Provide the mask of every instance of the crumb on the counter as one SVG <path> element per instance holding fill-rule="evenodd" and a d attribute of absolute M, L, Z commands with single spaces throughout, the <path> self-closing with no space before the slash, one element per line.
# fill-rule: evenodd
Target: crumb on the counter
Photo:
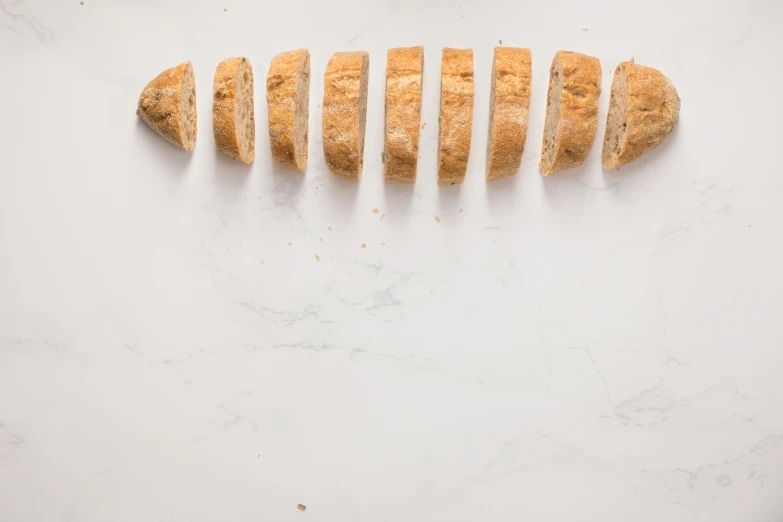
<path fill-rule="evenodd" d="M 582 31 L 587 32 L 589 31 L 589 28 L 582 28 Z"/>
<path fill-rule="evenodd" d="M 440 223 L 441 221 L 440 217 L 437 215 L 434 216 L 434 217 L 437 222 Z"/>
<path fill-rule="evenodd" d="M 379 211 L 379 209 L 377 208 L 373 208 L 372 212 L 377 214 Z"/>
<path fill-rule="evenodd" d="M 304 511 L 306 510 L 306 506 L 305 505 L 300 503 L 300 504 L 297 505 L 297 509 L 301 510 L 299 511 Z"/>
<path fill-rule="evenodd" d="M 260 264 L 264 264 L 265 262 L 262 258 L 260 261 Z"/>
<path fill-rule="evenodd" d="M 248 198 L 246 197 L 244 197 L 245 202 Z"/>
<path fill-rule="evenodd" d="M 84 2 L 82 1 L 80 1 L 80 5 L 84 5 Z"/>
<path fill-rule="evenodd" d="M 381 163 L 384 164 L 385 164 L 385 155 L 383 151 L 381 154 Z"/>
<path fill-rule="evenodd" d="M 461 214 L 463 211 L 462 207 L 459 211 Z"/>
<path fill-rule="evenodd" d="M 292 246 L 292 242 L 289 241 L 288 244 L 288 246 Z"/>
<path fill-rule="evenodd" d="M 319 263 L 321 259 L 318 253 L 315 254 L 315 258 Z"/>
<path fill-rule="evenodd" d="M 227 12 L 227 8 L 224 8 L 223 11 L 226 12 Z"/>
<path fill-rule="evenodd" d="M 323 242 L 323 238 L 321 236 L 320 241 L 321 242 Z"/>
<path fill-rule="evenodd" d="M 421 128 L 423 129 L 425 128 L 427 123 L 425 122 L 423 122 Z"/>
<path fill-rule="evenodd" d="M 380 218 L 380 220 L 383 220 L 385 216 L 385 214 L 382 214 Z"/>
<path fill-rule="evenodd" d="M 459 17 L 462 19 L 464 19 L 464 16 Z"/>
<path fill-rule="evenodd" d="M 499 45 L 502 45 L 502 40 L 499 40 Z"/>
<path fill-rule="evenodd" d="M 383 246 L 386 246 L 386 242 L 384 241 L 385 242 L 381 242 L 382 247 Z"/>
<path fill-rule="evenodd" d="M 366 243 L 362 243 L 361 246 L 362 249 L 365 249 L 366 247 Z"/>
<path fill-rule="evenodd" d="M 329 226 L 328 229 L 330 231 L 332 231 L 332 227 Z"/>

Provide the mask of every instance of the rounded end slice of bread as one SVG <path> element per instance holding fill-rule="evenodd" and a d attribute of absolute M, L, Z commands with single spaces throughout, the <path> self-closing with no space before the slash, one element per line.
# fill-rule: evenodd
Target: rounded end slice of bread
<path fill-rule="evenodd" d="M 191 62 L 184 62 L 176 67 L 165 70 L 147 84 L 141 94 L 137 106 L 137 113 L 148 125 L 169 142 L 188 151 L 194 150 L 196 141 L 197 129 L 196 92 L 194 70 Z"/>
<path fill-rule="evenodd" d="M 267 79 L 267 99 L 270 142 L 273 158 L 277 162 L 303 172 L 306 170 L 308 161 L 308 128 L 309 106 L 310 54 L 307 48 L 278 54 L 271 62 Z"/>
<path fill-rule="evenodd" d="M 331 57 L 327 65 L 324 78 L 324 93 L 322 115 L 322 134 L 325 160 L 330 170 L 337 175 L 346 179 L 359 180 L 362 174 L 366 120 L 369 67 L 369 55 L 365 51 L 356 52 L 338 52 Z"/>
<path fill-rule="evenodd" d="M 596 58 L 574 52 L 558 51 L 553 60 L 550 70 L 550 79 L 547 100 L 547 108 L 540 165 L 543 176 L 583 164 L 590 152 L 598 126 L 598 105 L 601 89 L 601 74 L 600 61 Z"/>
<path fill-rule="evenodd" d="M 218 66 L 214 77 L 213 98 L 213 128 L 216 145 L 220 152 L 249 165 L 253 161 L 255 153 L 254 90 L 252 66 L 247 58 L 241 57 L 224 60 Z"/>
<path fill-rule="evenodd" d="M 616 68 L 612 84 L 610 102 L 602 154 L 602 164 L 605 169 L 617 168 L 633 161 L 648 151 L 660 145 L 671 132 L 678 121 L 680 108 L 680 98 L 671 81 L 658 70 L 630 62 L 622 62 Z"/>

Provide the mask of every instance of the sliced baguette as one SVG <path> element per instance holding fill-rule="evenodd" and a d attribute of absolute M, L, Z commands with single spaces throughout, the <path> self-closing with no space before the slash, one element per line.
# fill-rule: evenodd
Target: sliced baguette
<path fill-rule="evenodd" d="M 495 47 L 491 84 L 490 107 L 486 175 L 488 181 L 512 175 L 519 170 L 526 139 L 532 70 L 532 61 L 530 49 L 503 47 Z"/>
<path fill-rule="evenodd" d="M 338 52 L 331 57 L 325 70 L 322 124 L 322 134 L 325 160 L 330 170 L 338 176 L 352 180 L 358 180 L 362 173 L 366 119 L 369 66 L 369 56 L 366 51 Z"/>
<path fill-rule="evenodd" d="M 306 48 L 278 54 L 271 62 L 267 78 L 267 97 L 270 144 L 273 159 L 277 162 L 303 172 L 307 169 L 308 157 L 308 128 L 310 65 L 310 54 Z"/>
<path fill-rule="evenodd" d="M 384 178 L 388 181 L 414 183 L 416 179 L 420 131 L 423 61 L 423 47 L 388 49 L 387 56 L 385 114 Z"/>
<path fill-rule="evenodd" d="M 658 70 L 630 62 L 622 62 L 616 68 L 611 89 L 610 103 L 602 154 L 603 168 L 608 169 L 616 168 L 629 163 L 661 144 L 674 128 L 678 120 L 680 108 L 680 99 L 676 90 L 671 81 Z"/>
<path fill-rule="evenodd" d="M 214 77 L 213 98 L 213 128 L 215 141 L 218 149 L 221 153 L 248 164 L 253 161 L 255 152 L 254 91 L 253 73 L 251 64 L 245 57 L 225 59 L 218 66 Z"/>
<path fill-rule="evenodd" d="M 443 48 L 442 56 L 441 97 L 439 123 L 438 169 L 438 184 L 462 183 L 465 176 L 470 151 L 474 98 L 473 49 L 459 49 Z"/>
<path fill-rule="evenodd" d="M 600 61 L 596 58 L 574 52 L 558 51 L 552 61 L 547 102 L 547 109 L 540 165 L 541 171 L 545 176 L 561 170 L 576 167 L 584 163 L 591 149 L 597 129 L 598 121 L 598 105 L 601 89 L 601 72 Z"/>
<path fill-rule="evenodd" d="M 138 101 L 137 115 L 162 137 L 171 143 L 188 151 L 194 151 L 197 134 L 197 119 L 195 77 L 192 64 L 188 61 L 164 71 L 146 85 L 142 92 Z"/>

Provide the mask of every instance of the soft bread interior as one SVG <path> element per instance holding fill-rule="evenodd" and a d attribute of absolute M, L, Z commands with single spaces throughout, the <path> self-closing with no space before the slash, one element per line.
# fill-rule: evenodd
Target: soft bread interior
<path fill-rule="evenodd" d="M 247 59 L 243 58 L 237 70 L 235 81 L 235 94 L 236 98 L 235 109 L 236 133 L 240 156 L 241 160 L 249 163 L 254 157 L 255 134 L 254 115 L 254 91 L 253 72 L 250 63 Z"/>
<path fill-rule="evenodd" d="M 195 79 L 194 70 L 191 63 L 187 63 L 181 80 L 180 89 L 180 135 L 182 138 L 182 145 L 185 150 L 194 150 L 195 146 L 197 131 L 197 119 L 196 100 Z"/>
<path fill-rule="evenodd" d="M 562 75 L 562 67 L 560 56 L 556 55 L 553 61 L 550 71 L 550 77 L 547 101 L 547 110 L 545 124 L 540 167 L 542 171 L 545 175 L 550 173 L 554 163 L 557 149 L 557 137 L 560 120 L 561 109 L 563 80 Z"/>
<path fill-rule="evenodd" d="M 368 85 L 369 63 L 369 58 L 365 53 L 362 59 L 360 75 L 359 110 L 358 146 L 359 156 L 358 160 L 359 166 L 359 174 L 361 174 L 363 159 L 366 122 Z"/>
<path fill-rule="evenodd" d="M 308 156 L 308 129 L 309 107 L 310 59 L 309 52 L 304 52 L 297 71 L 294 132 L 294 154 L 296 167 L 305 170 L 307 166 Z"/>
<path fill-rule="evenodd" d="M 493 60 L 491 78 L 491 90 L 490 97 L 489 120 L 488 140 L 487 144 L 486 163 L 487 174 L 489 174 L 492 156 L 492 150 L 494 146 L 494 138 L 493 134 L 494 130 L 494 117 L 496 101 L 496 80 L 497 70 L 496 57 L 493 56 Z"/>
<path fill-rule="evenodd" d="M 621 151 L 627 126 L 627 122 L 626 118 L 628 101 L 628 79 L 624 67 L 621 65 L 616 69 L 611 89 L 610 101 L 608 115 L 602 154 L 602 163 L 605 168 L 613 168 Z"/>

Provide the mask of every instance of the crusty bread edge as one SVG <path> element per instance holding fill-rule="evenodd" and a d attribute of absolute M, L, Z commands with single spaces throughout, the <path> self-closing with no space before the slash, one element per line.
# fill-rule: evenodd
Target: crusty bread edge
<path fill-rule="evenodd" d="M 421 117 L 424 57 L 423 46 L 387 49 L 386 91 L 385 102 L 383 169 L 384 179 L 391 182 L 415 183 L 417 170 Z M 392 75 L 403 71 L 414 77 L 412 86 L 408 85 L 406 90 L 396 86 L 392 80 L 397 78 Z M 392 127 L 398 135 L 392 136 Z"/>
<path fill-rule="evenodd" d="M 142 91 L 138 100 L 136 113 L 147 125 L 168 142 L 187 151 L 194 151 L 197 137 L 197 110 L 195 105 L 193 109 L 196 113 L 196 121 L 194 125 L 194 138 L 191 144 L 186 144 L 186 138 L 182 132 L 183 122 L 182 83 L 188 70 L 193 71 L 193 66 L 189 60 L 174 67 L 164 70 L 148 83 Z"/>
<path fill-rule="evenodd" d="M 306 143 L 304 153 L 299 157 L 296 152 L 296 109 L 300 102 L 297 98 L 299 82 L 306 81 L 305 75 L 309 76 L 310 54 L 307 49 L 299 49 L 278 54 L 271 60 L 266 83 L 267 91 L 268 125 L 271 152 L 274 161 L 302 172 L 306 171 L 308 159 Z M 303 133 L 307 142 L 308 123 L 305 118 Z"/>
<path fill-rule="evenodd" d="M 552 165 L 547 169 L 542 165 L 545 149 L 542 145 L 542 161 L 540 166 L 544 176 L 582 165 L 586 160 L 592 148 L 598 128 L 599 102 L 601 90 L 602 72 L 599 58 L 569 51 L 558 51 L 555 55 L 560 57 L 563 71 L 563 82 L 559 124 L 556 137 L 556 149 Z M 579 104 L 567 102 L 576 98 L 576 93 L 586 91 L 587 95 L 585 100 L 580 100 Z M 566 67 L 572 69 L 566 77 Z"/>
<path fill-rule="evenodd" d="M 252 67 L 249 60 L 244 57 L 237 57 L 224 60 L 218 64 L 214 77 L 213 88 L 213 131 L 216 145 L 219 152 L 247 164 L 253 163 L 255 153 L 255 134 L 253 129 L 253 138 L 250 142 L 248 153 L 243 156 L 239 142 L 239 137 L 237 133 L 236 108 L 237 97 L 235 89 L 241 65 L 246 64 L 250 69 L 251 83 L 253 76 Z M 253 99 L 254 94 L 251 90 L 251 120 L 254 120 Z"/>
<path fill-rule="evenodd" d="M 474 70 L 472 49 L 461 49 L 443 48 L 441 68 L 441 94 L 439 118 L 438 161 L 438 184 L 461 184 L 464 180 L 469 159 L 472 134 L 474 95 Z"/>
<path fill-rule="evenodd" d="M 366 118 L 366 96 L 369 78 L 369 54 L 364 51 L 334 53 L 327 64 L 324 76 L 324 94 L 322 106 L 322 137 L 325 161 L 330 171 L 342 178 L 350 180 L 360 180 L 363 164 L 363 152 L 362 117 Z M 345 78 L 353 76 L 357 81 L 357 92 L 345 93 Z M 334 75 L 340 82 L 340 87 L 330 85 L 330 81 Z M 363 90 L 365 94 L 365 106 L 362 110 L 361 99 Z"/>
<path fill-rule="evenodd" d="M 489 126 L 487 146 L 486 179 L 490 181 L 516 174 L 520 167 L 526 140 L 531 90 L 532 70 L 532 54 L 529 48 L 496 47 L 493 55 Z M 496 84 L 508 75 L 512 75 L 519 79 L 519 88 L 516 92 L 503 94 L 497 92 Z M 498 56 L 502 54 L 503 62 L 507 58 L 521 63 L 521 70 L 514 75 L 513 71 L 498 70 Z"/>

